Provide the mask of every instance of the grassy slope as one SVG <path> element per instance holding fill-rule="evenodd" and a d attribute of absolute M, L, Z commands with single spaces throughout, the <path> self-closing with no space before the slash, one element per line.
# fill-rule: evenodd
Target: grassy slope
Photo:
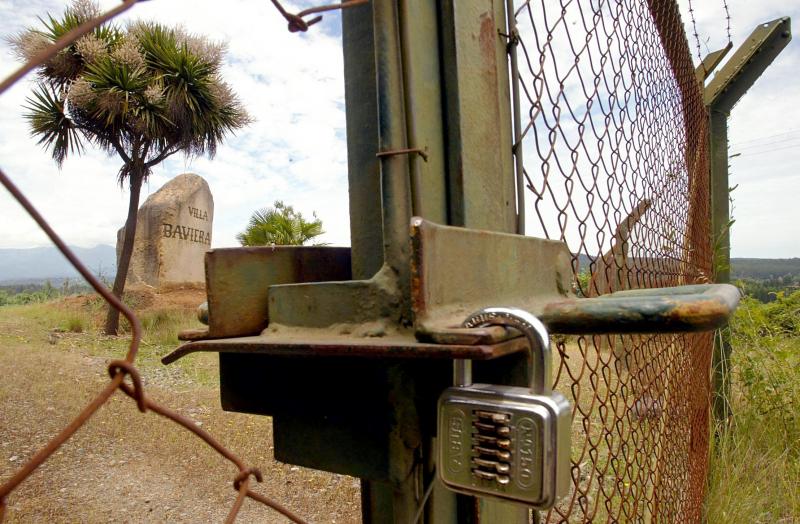
<path fill-rule="evenodd" d="M 9 498 L 9 522 L 84 521 L 165 521 L 184 522 L 221 521 L 233 500 L 229 482 L 235 470 L 180 429 L 151 414 L 140 415 L 131 401 L 118 394 L 59 453 Z M 793 323 L 795 302 L 767 306 L 745 300 L 735 320 L 733 395 L 734 423 L 716 445 L 712 458 L 706 513 L 708 523 L 745 523 L 800 522 L 800 415 L 795 413 L 800 403 L 800 339 Z M 100 337 L 96 328 L 103 311 L 97 302 L 68 300 L 64 302 L 0 308 L 0 481 L 10 474 L 78 411 L 106 379 L 105 361 L 124 355 L 128 339 Z M 354 479 L 278 464 L 272 458 L 270 422 L 268 418 L 221 412 L 218 401 L 216 357 L 202 353 L 163 368 L 158 359 L 176 346 L 175 332 L 195 324 L 191 310 L 151 306 L 141 315 L 146 332 L 138 362 L 149 394 L 200 422 L 249 463 L 258 465 L 265 474 L 265 483 L 257 487 L 315 521 L 357 522 L 358 518 L 358 487 Z M 276 514 L 248 502 L 242 521 L 283 522 Z"/>
<path fill-rule="evenodd" d="M 706 508 L 708 523 L 800 523 L 800 415 L 797 411 L 800 404 L 800 322 L 797 309 L 800 304 L 800 291 L 781 304 L 766 305 L 750 300 L 744 300 L 733 322 L 733 375 L 731 404 L 734 414 L 732 425 L 719 439 L 713 451 Z"/>
<path fill-rule="evenodd" d="M 61 450 L 9 496 L 8 522 L 222 522 L 235 497 L 231 484 L 237 469 L 184 430 L 152 413 L 140 414 L 131 400 L 118 392 Z M 96 329 L 103 311 L 94 301 L 69 301 L 64 302 L 0 308 L 0 481 L 4 480 L 74 416 L 107 380 L 106 361 L 123 356 L 127 346 L 127 337 L 102 337 Z M 356 522 L 359 518 L 359 491 L 356 479 L 285 465 L 273 460 L 270 418 L 223 412 L 219 406 L 216 355 L 194 355 L 166 368 L 158 360 L 177 345 L 176 331 L 195 324 L 191 310 L 148 309 L 141 316 L 146 332 L 137 364 L 143 376 L 147 394 L 197 421 L 249 464 L 259 467 L 266 478 L 253 489 L 271 496 L 314 522 Z M 251 501 L 245 503 L 240 522 L 286 522 L 280 515 Z"/>

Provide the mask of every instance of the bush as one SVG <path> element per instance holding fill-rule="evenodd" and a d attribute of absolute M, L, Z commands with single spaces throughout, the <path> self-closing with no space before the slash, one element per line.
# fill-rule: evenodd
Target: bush
<path fill-rule="evenodd" d="M 731 322 L 733 351 L 731 356 L 732 378 L 731 403 L 733 418 L 726 430 L 720 432 L 714 446 L 709 477 L 709 491 L 706 502 L 706 521 L 762 523 L 800 522 L 800 450 L 800 417 L 796 412 L 800 399 L 800 335 L 798 313 L 800 290 L 790 294 L 776 293 L 774 301 L 764 304 L 753 298 L 745 297 Z"/>
<path fill-rule="evenodd" d="M 84 332 L 85 328 L 85 323 L 83 317 L 73 316 L 67 318 L 64 324 L 65 326 L 65 330 L 72 333 L 80 333 Z"/>
<path fill-rule="evenodd" d="M 798 317 L 800 306 L 800 290 L 786 297 L 780 292 L 776 300 L 765 305 L 752 298 L 744 298 L 731 324 L 733 349 L 732 364 L 734 372 L 733 383 L 737 387 L 734 392 L 739 397 L 732 399 L 738 404 L 741 416 L 779 424 L 786 432 L 785 446 L 798 453 L 797 447 L 800 442 L 800 421 L 794 407 L 800 404 L 800 321 Z"/>

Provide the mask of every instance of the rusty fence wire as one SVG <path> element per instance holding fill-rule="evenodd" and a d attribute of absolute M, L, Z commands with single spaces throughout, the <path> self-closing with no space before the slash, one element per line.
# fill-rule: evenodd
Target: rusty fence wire
<path fill-rule="evenodd" d="M 196 425 L 193 421 L 171 409 L 152 400 L 146 395 L 139 373 L 134 364 L 141 340 L 142 330 L 141 324 L 135 313 L 118 298 L 86 268 L 22 192 L 16 186 L 4 171 L 0 170 L 0 182 L 43 230 L 60 251 L 95 290 L 109 305 L 115 308 L 129 321 L 131 328 L 131 341 L 125 358 L 109 362 L 108 370 L 111 379 L 74 419 L 26 462 L 8 479 L 0 485 L 0 523 L 5 519 L 8 495 L 29 477 L 37 468 L 49 458 L 111 398 L 118 389 L 135 401 L 140 412 L 151 411 L 176 423 L 195 435 L 236 467 L 238 471 L 233 480 L 233 485 L 236 495 L 225 521 L 229 524 L 235 520 L 244 502 L 248 498 L 270 507 L 294 522 L 301 523 L 307 522 L 289 509 L 270 498 L 251 489 L 251 479 L 262 482 L 262 474 L 258 469 L 249 466 L 206 431 Z M 129 9 L 140 0 L 125 0 L 114 8 L 68 32 L 50 46 L 41 51 L 0 83 L 0 96 L 27 74 L 47 62 L 68 46 L 97 27 Z M 304 16 L 343 7 L 341 4 L 310 9 L 297 14 L 288 13 L 281 8 L 281 14 L 288 20 L 291 31 L 306 31 L 310 25 L 319 21 L 319 17 L 305 22 Z M 353 4 L 362 3 L 367 0 L 354 0 Z"/>
<path fill-rule="evenodd" d="M 527 234 L 566 241 L 573 254 L 572 264 L 580 294 L 595 296 L 626 289 L 660 287 L 709 282 L 712 269 L 709 203 L 707 117 L 677 3 L 671 0 L 553 0 L 509 2 L 508 45 L 517 122 L 514 149 L 519 180 L 527 187 Z M 572 485 L 569 497 L 542 518 L 547 522 L 700 522 L 705 488 L 709 442 L 710 377 L 712 334 L 573 337 L 561 341 L 556 386 L 574 401 L 572 465 Z"/>
<path fill-rule="evenodd" d="M 552 0 L 545 2 L 510 2 L 509 50 L 512 57 L 512 79 L 518 90 L 518 128 L 514 146 L 520 177 L 529 189 L 527 234 L 566 241 L 573 252 L 573 266 L 580 294 L 594 296 L 624 289 L 679 285 L 709 281 L 713 256 L 709 228 L 707 116 L 695 78 L 689 48 L 676 2 L 655 0 Z M 572 487 L 569 497 L 544 516 L 546 522 L 699 522 L 706 481 L 712 335 L 677 335 L 581 337 L 560 340 L 557 387 L 572 397 L 575 408 L 573 420 Z M 132 323 L 132 338 L 127 357 L 109 364 L 110 382 L 73 421 L 0 487 L 0 521 L 4 515 L 6 497 L 97 411 L 119 389 L 136 401 L 140 411 L 153 411 L 185 427 L 235 465 L 235 498 L 227 520 L 233 521 L 246 497 L 266 504 L 298 523 L 303 519 L 250 487 L 251 480 L 262 476 L 191 421 L 146 397 L 134 364 L 142 329 L 135 314 L 117 299 L 80 262 L 2 170 L 0 180 L 91 285 Z M 71 32 L 0 83 L 0 93 L 94 27 L 131 7 L 138 0 L 127 0 L 103 16 Z M 330 9 L 364 2 L 357 0 L 291 14 L 273 1 L 293 31 L 304 31 L 318 19 L 303 18 Z"/>

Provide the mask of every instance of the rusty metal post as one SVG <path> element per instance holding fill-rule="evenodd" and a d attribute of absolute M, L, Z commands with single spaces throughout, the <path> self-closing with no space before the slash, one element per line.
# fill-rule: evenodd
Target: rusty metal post
<path fill-rule="evenodd" d="M 713 242 L 714 281 L 718 283 L 730 283 L 730 210 L 728 160 L 728 139 L 727 135 L 728 115 L 709 107 L 711 190 L 711 214 Z M 729 400 L 730 392 L 730 356 L 732 348 L 729 326 L 725 326 L 715 333 L 712 366 L 713 412 L 717 423 L 727 421 L 731 413 Z"/>
<path fill-rule="evenodd" d="M 511 233 L 517 232 L 525 216 L 517 213 L 517 190 L 512 153 L 513 147 L 511 97 L 506 45 L 508 29 L 506 3 L 502 0 L 449 0 L 442 3 L 443 64 L 447 123 L 449 210 L 449 223 L 469 228 Z M 471 505 L 475 512 L 469 516 L 479 522 L 494 523 L 529 523 L 529 509 L 522 506 L 481 498 L 473 502 L 470 497 L 459 496 L 462 515 Z M 524 358 L 503 363 L 491 370 L 507 384 L 525 378 Z"/>

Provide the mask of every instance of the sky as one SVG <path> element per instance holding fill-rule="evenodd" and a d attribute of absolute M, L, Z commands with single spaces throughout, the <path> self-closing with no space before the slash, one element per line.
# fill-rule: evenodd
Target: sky
<path fill-rule="evenodd" d="M 237 246 L 235 236 L 244 228 L 252 212 L 281 199 L 309 216 L 315 211 L 327 233 L 319 240 L 335 245 L 349 245 L 343 72 L 338 14 L 326 14 L 323 22 L 304 34 L 290 33 L 269 1 L 155 0 L 138 4 L 120 19 L 155 19 L 169 25 L 183 24 L 187 29 L 227 43 L 229 49 L 223 75 L 239 95 L 256 122 L 228 139 L 213 159 L 175 156 L 153 170 L 142 199 L 182 172 L 198 173 L 209 182 L 215 201 L 213 247 Z M 738 185 L 733 195 L 732 257 L 786 258 L 800 256 L 800 204 L 800 98 L 800 45 L 793 41 L 734 109 L 728 124 L 731 154 L 742 153 L 731 159 L 731 185 Z M 0 164 L 70 245 L 114 244 L 117 230 L 125 221 L 128 191 L 116 183 L 120 159 L 89 149 L 83 156 L 67 158 L 61 171 L 28 133 L 21 109 L 32 85 L 31 76 L 0 97 Z M 734 46 L 742 42 L 757 24 L 785 15 L 800 21 L 800 7 L 795 0 L 728 0 Z M 0 248 L 47 246 L 47 238 L 6 193 L 0 189 Z M 53 0 L 0 0 L 1 36 L 8 36 L 37 23 L 36 17 L 48 12 L 59 15 L 66 3 Z M 694 0 L 702 53 L 725 46 L 727 41 L 722 0 Z M 5 77 L 18 66 L 5 41 L 0 43 L 0 77 Z M 290 11 L 311 4 L 283 2 Z M 689 21 L 686 1 L 680 1 L 685 21 Z M 110 8 L 117 2 L 103 0 L 100 6 Z M 690 34 L 690 48 L 695 52 L 694 37 Z"/>

